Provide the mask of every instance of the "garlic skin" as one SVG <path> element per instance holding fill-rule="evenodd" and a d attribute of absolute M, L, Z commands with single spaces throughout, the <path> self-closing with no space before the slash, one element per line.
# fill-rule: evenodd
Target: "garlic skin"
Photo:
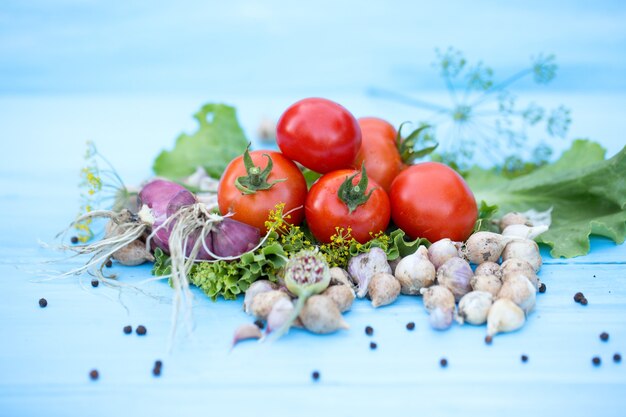
<path fill-rule="evenodd" d="M 293 303 L 290 299 L 286 298 L 280 298 L 274 304 L 267 318 L 266 333 L 270 333 L 275 330 L 280 328 L 287 323 L 289 319 L 293 313 L 295 308 Z"/>
<path fill-rule="evenodd" d="M 502 257 L 503 261 L 514 258 L 525 260 L 532 266 L 535 272 L 539 271 L 542 265 L 542 260 L 537 242 L 526 239 L 516 239 L 509 242 L 502 253 Z"/>
<path fill-rule="evenodd" d="M 333 267 L 329 269 L 330 277 L 330 286 L 339 285 L 344 285 L 348 286 L 352 288 L 354 285 L 350 279 L 347 272 L 343 269 L 338 267 Z"/>
<path fill-rule="evenodd" d="M 249 288 L 246 290 L 243 304 L 244 312 L 251 315 L 250 307 L 253 299 L 257 294 L 274 290 L 278 289 L 278 285 L 267 280 L 257 280 L 251 284 Z"/>
<path fill-rule="evenodd" d="M 362 298 L 366 296 L 371 278 L 378 272 L 382 272 L 390 274 L 392 273 L 391 267 L 387 261 L 386 253 L 381 249 L 377 247 L 373 247 L 368 253 L 364 253 L 351 258 L 348 264 L 348 272 L 351 278 L 357 285 L 357 297 Z"/>
<path fill-rule="evenodd" d="M 453 322 L 454 314 L 454 309 L 446 309 L 436 308 L 429 312 L 429 323 L 432 328 L 436 330 L 445 330 L 451 327 Z"/>
<path fill-rule="evenodd" d="M 476 266 L 474 271 L 474 275 L 494 275 L 499 276 L 500 271 L 501 267 L 498 263 L 494 262 L 484 262 Z"/>
<path fill-rule="evenodd" d="M 472 291 L 461 298 L 458 307 L 457 320 L 460 324 L 467 323 L 474 325 L 483 325 L 487 320 L 488 313 L 493 303 L 493 297 L 491 293 L 483 291 Z"/>
<path fill-rule="evenodd" d="M 513 302 L 505 297 L 501 299 L 497 299 L 490 308 L 487 319 L 487 335 L 492 336 L 499 333 L 510 332 L 520 329 L 525 324 L 525 316 L 523 310 Z"/>
<path fill-rule="evenodd" d="M 437 308 L 444 310 L 454 310 L 455 306 L 455 301 L 454 296 L 450 290 L 443 286 L 439 285 L 435 285 L 430 287 L 421 289 L 420 292 L 423 296 L 423 300 L 424 306 L 429 312 Z"/>
<path fill-rule="evenodd" d="M 498 276 L 492 275 L 474 275 L 470 281 L 471 286 L 474 291 L 488 292 L 494 297 L 496 297 L 500 290 L 502 286 L 502 281 Z"/>
<path fill-rule="evenodd" d="M 140 265 L 146 262 L 154 262 L 155 258 L 147 249 L 145 243 L 139 240 L 135 240 L 116 251 L 111 256 L 112 258 L 121 264 L 127 266 L 135 266 Z"/>
<path fill-rule="evenodd" d="M 433 243 L 428 249 L 428 257 L 430 261 L 434 266 L 436 270 L 442 265 L 449 259 L 453 257 L 459 257 L 459 249 L 460 243 L 454 242 L 448 238 L 445 238 Z"/>
<path fill-rule="evenodd" d="M 262 336 L 261 330 L 254 324 L 247 323 L 241 325 L 235 330 L 231 345 L 231 349 L 238 343 L 241 341 L 251 339 L 260 339 Z"/>
<path fill-rule="evenodd" d="M 285 292 L 278 290 L 272 290 L 270 291 L 262 292 L 255 295 L 252 299 L 250 306 L 250 313 L 257 318 L 261 320 L 266 320 L 276 302 L 281 299 L 285 299 L 290 300 L 290 297 Z"/>
<path fill-rule="evenodd" d="M 541 282 L 536 274 L 534 269 L 532 265 L 526 261 L 520 259 L 514 258 L 510 258 L 503 262 L 501 266 L 500 275 L 503 283 L 507 280 L 509 276 L 514 274 L 521 273 L 527 277 L 536 289 L 534 290 L 538 290 Z"/>
<path fill-rule="evenodd" d="M 335 302 L 328 297 L 321 295 L 314 295 L 307 299 L 301 311 L 299 316 L 305 328 L 314 333 L 323 334 L 332 333 L 341 329 L 348 329 L 349 325 L 344 320 Z"/>
<path fill-rule="evenodd" d="M 465 243 L 463 250 L 463 254 L 471 263 L 478 264 L 485 262 L 497 262 L 499 259 L 506 245 L 511 239 L 510 237 L 505 237 L 499 234 L 491 232 L 481 231 L 471 235 Z"/>
<path fill-rule="evenodd" d="M 354 290 L 350 287 L 346 285 L 335 285 L 327 288 L 321 295 L 328 297 L 334 301 L 339 309 L 341 313 L 348 311 L 351 307 L 356 296 Z"/>
<path fill-rule="evenodd" d="M 369 283 L 368 294 L 371 300 L 371 304 L 375 308 L 393 303 L 398 297 L 401 291 L 401 284 L 394 276 L 388 273 L 379 273 L 374 274 Z"/>
<path fill-rule="evenodd" d="M 531 227 L 521 224 L 517 224 L 515 225 L 511 225 L 507 227 L 502 231 L 502 235 L 510 237 L 516 237 L 524 239 L 530 239 L 532 240 L 549 230 L 549 227 L 545 225 Z"/>
<path fill-rule="evenodd" d="M 512 225 L 517 225 L 519 224 L 524 225 L 531 226 L 528 217 L 522 213 L 516 212 L 509 212 L 504 215 L 500 220 L 499 224 L 500 230 L 504 230 L 508 227 Z"/>
<path fill-rule="evenodd" d="M 511 300 L 523 310 L 525 314 L 529 314 L 535 306 L 536 300 L 536 290 L 526 276 L 518 272 L 518 273 L 509 275 L 507 279 L 503 284 L 497 296 L 498 299 L 506 298 Z"/>
<path fill-rule="evenodd" d="M 422 287 L 428 287 L 434 284 L 436 271 L 434 265 L 430 262 L 426 248 L 421 245 L 417 252 L 411 255 L 405 257 L 400 261 L 395 269 L 395 278 L 400 282 L 402 294 L 413 295 L 419 294 Z"/>
<path fill-rule="evenodd" d="M 451 291 L 457 301 L 464 295 L 473 290 L 470 284 L 470 281 L 473 276 L 473 272 L 469 264 L 465 260 L 458 258 L 451 258 L 447 261 L 437 270 L 436 277 L 438 284 L 447 288 Z"/>

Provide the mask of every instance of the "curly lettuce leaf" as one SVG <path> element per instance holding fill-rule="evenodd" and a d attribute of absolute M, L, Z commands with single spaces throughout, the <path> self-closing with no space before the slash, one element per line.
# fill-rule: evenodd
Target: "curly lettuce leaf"
<path fill-rule="evenodd" d="M 605 156 L 606 151 L 597 143 L 586 140 L 576 140 L 571 147 L 556 162 L 543 166 L 528 174 L 511 179 L 507 179 L 493 170 L 486 170 L 476 167 L 472 168 L 467 174 L 468 184 L 473 191 L 477 201 L 483 200 L 492 205 L 498 205 L 500 215 L 510 211 L 525 211 L 531 209 L 543 211 L 552 207 L 552 223 L 549 231 L 537 238 L 538 242 L 544 243 L 552 247 L 551 253 L 553 257 L 573 257 L 583 255 L 590 251 L 589 235 L 594 234 L 607 237 L 617 243 L 623 243 L 626 238 L 626 147 L 613 157 L 607 160 Z"/>
<path fill-rule="evenodd" d="M 177 139 L 174 149 L 170 151 L 162 151 L 153 164 L 153 169 L 156 175 L 174 180 L 178 180 L 194 173 L 198 167 L 203 167 L 209 176 L 219 178 L 230 161 L 244 152 L 248 143 L 244 133 L 237 120 L 235 108 L 222 104 L 206 104 L 193 116 L 199 123 L 199 129 L 193 134 L 182 133 Z"/>

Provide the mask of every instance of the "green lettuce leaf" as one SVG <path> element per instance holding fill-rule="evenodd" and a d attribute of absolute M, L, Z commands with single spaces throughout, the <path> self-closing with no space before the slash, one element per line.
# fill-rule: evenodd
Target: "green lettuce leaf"
<path fill-rule="evenodd" d="M 586 140 L 576 140 L 570 149 L 565 152 L 558 161 L 541 167 L 528 174 L 511 179 L 505 178 L 494 170 L 486 170 L 474 166 L 467 174 L 468 183 L 478 201 L 484 200 L 489 204 L 498 206 L 500 215 L 510 211 L 524 211 L 531 209 L 542 211 L 552 208 L 552 222 L 549 231 L 537 238 L 538 242 L 544 243 L 552 247 L 551 253 L 553 257 L 571 257 L 583 255 L 590 251 L 589 235 L 594 234 L 607 237 L 617 243 L 623 243 L 626 237 L 626 147 L 609 160 L 605 159 L 605 150 L 599 144 Z"/>
<path fill-rule="evenodd" d="M 153 164 L 153 169 L 156 175 L 174 180 L 178 180 L 194 173 L 198 166 L 202 166 L 211 177 L 219 178 L 229 162 L 244 152 L 248 143 L 244 133 L 237 120 L 235 109 L 230 106 L 222 104 L 206 104 L 193 116 L 199 123 L 199 129 L 193 134 L 182 133 L 177 139 L 173 151 L 162 151 Z"/>

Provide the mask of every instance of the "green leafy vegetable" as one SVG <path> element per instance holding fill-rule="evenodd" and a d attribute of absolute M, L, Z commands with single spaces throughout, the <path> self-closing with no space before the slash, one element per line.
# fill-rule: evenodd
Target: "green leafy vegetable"
<path fill-rule="evenodd" d="M 191 175 L 200 165 L 206 170 L 207 174 L 218 179 L 230 161 L 244 152 L 248 143 L 244 133 L 237 120 L 235 109 L 230 106 L 222 104 L 206 104 L 193 116 L 199 123 L 199 129 L 191 135 L 183 133 L 177 138 L 175 148 L 171 151 L 163 151 L 155 160 L 153 168 L 156 175 L 175 180 Z"/>
<path fill-rule="evenodd" d="M 491 205 L 487 204 L 483 199 L 479 206 L 478 218 L 475 225 L 473 232 L 484 231 L 498 232 L 496 225 L 492 221 L 494 217 L 498 211 L 498 205 Z"/>
<path fill-rule="evenodd" d="M 611 159 L 605 160 L 605 150 L 599 144 L 586 140 L 577 140 L 556 162 L 542 166 L 528 174 L 511 179 L 507 179 L 493 170 L 486 170 L 475 167 L 468 171 L 467 180 L 478 201 L 482 200 L 498 206 L 500 215 L 510 211 L 524 211 L 530 209 L 542 211 L 552 208 L 552 223 L 548 232 L 536 239 L 552 247 L 551 253 L 552 257 L 572 257 L 587 254 L 590 248 L 589 235 L 594 234 L 607 237 L 618 243 L 624 242 L 626 235 L 626 147 Z"/>

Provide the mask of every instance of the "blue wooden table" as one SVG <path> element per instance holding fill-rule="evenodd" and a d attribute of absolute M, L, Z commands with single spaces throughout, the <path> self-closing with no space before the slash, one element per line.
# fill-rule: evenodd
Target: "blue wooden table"
<path fill-rule="evenodd" d="M 351 329 L 323 337 L 296 329 L 274 344 L 242 343 L 230 352 L 231 333 L 240 324 L 253 320 L 242 312 L 242 300 L 213 302 L 194 290 L 194 332 L 189 336 L 181 334 L 171 352 L 167 351 L 171 312 L 171 290 L 165 281 L 142 282 L 151 277 L 149 265 L 130 268 L 113 265 L 125 287 L 91 287 L 88 276 L 40 282 L 46 271 L 63 271 L 79 265 L 79 259 L 45 263 L 64 256 L 39 245 L 39 240 L 51 243 L 55 234 L 73 219 L 78 210 L 77 179 L 85 139 L 93 139 L 130 185 L 148 176 L 151 158 L 182 129 L 194 127 L 188 116 L 199 104 L 200 98 L 3 98 L 0 102 L 4 167 L 0 170 L 0 416 L 32 415 L 63 416 L 106 415 L 223 415 L 318 416 L 322 413 L 341 416 L 390 415 L 583 415 L 624 416 L 626 404 L 626 363 L 614 363 L 614 353 L 626 354 L 626 247 L 594 237 L 590 255 L 571 259 L 552 259 L 544 248 L 544 267 L 539 274 L 548 291 L 538 296 L 537 308 L 521 331 L 496 337 L 492 346 L 484 345 L 484 327 L 454 325 L 448 332 L 431 331 L 420 297 L 401 296 L 393 305 L 375 310 L 365 300 L 359 300 L 345 317 Z M 247 132 L 252 132 L 263 111 L 274 117 L 292 98 L 264 101 L 252 98 L 233 98 Z M 337 97 L 358 115 L 379 114 L 397 122 L 405 117 L 400 108 L 359 97 Z M 147 335 L 123 334 L 125 325 L 146 325 Z M 583 291 L 590 303 L 583 307 L 572 300 L 575 292 Z M 162 375 L 156 378 L 151 372 L 155 360 L 163 360 Z M 609 140 L 605 145 L 615 150 L 624 144 Z M 91 369 L 100 371 L 97 382 L 89 379 Z M 611 335 L 605 343 L 598 338 L 604 330 Z M 375 329 L 371 337 L 363 332 L 367 324 Z M 37 301 L 44 296 L 49 304 L 41 309 Z M 597 367 L 590 360 L 597 355 L 603 360 Z M 28 114 L 37 114 L 38 123 L 30 123 Z M 310 376 L 315 370 L 321 374 L 317 383 Z M 412 320 L 416 325 L 412 332 L 404 327 Z M 447 368 L 439 367 L 440 358 L 447 358 Z M 370 341 L 377 342 L 377 350 L 370 350 Z"/>

